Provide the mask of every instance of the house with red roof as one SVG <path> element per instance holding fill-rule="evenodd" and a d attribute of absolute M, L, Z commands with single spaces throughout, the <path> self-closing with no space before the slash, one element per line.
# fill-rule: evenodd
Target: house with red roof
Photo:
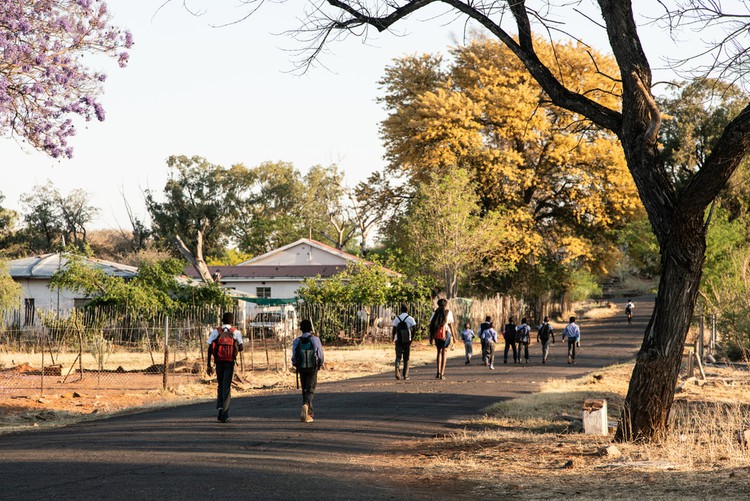
<path fill-rule="evenodd" d="M 295 298 L 305 279 L 319 277 L 323 279 L 330 278 L 346 269 L 350 263 L 372 263 L 354 255 L 314 240 L 303 238 L 234 266 L 208 266 L 210 273 L 218 278 L 223 287 L 240 292 L 242 296 L 252 296 L 259 299 L 285 300 L 289 301 Z M 192 268 L 185 270 L 188 276 L 198 278 L 197 272 Z M 262 300 L 257 304 L 263 304 Z"/>

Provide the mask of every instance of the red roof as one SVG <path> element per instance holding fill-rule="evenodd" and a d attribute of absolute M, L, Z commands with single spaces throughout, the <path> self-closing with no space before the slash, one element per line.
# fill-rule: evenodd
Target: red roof
<path fill-rule="evenodd" d="M 345 270 L 346 265 L 289 265 L 285 266 L 263 265 L 240 265 L 238 266 L 208 266 L 209 271 L 213 276 L 218 270 L 222 279 L 233 278 L 248 278 L 252 279 L 273 278 L 306 278 L 319 276 L 323 278 L 329 278 Z M 199 278 L 198 274 L 194 268 L 190 266 L 185 268 L 185 274 L 190 277 L 195 278 Z"/>

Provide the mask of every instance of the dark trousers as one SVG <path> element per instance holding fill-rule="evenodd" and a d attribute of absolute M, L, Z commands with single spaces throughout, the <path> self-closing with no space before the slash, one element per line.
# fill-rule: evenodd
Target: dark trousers
<path fill-rule="evenodd" d="M 577 338 L 572 338 L 568 337 L 568 356 L 570 360 L 575 361 L 576 353 L 576 347 L 578 340 Z"/>
<path fill-rule="evenodd" d="M 519 361 L 521 360 L 521 356 L 523 351 L 524 358 L 527 362 L 529 359 L 529 343 L 519 342 L 518 345 L 518 357 Z"/>
<path fill-rule="evenodd" d="M 308 414 L 313 417 L 313 401 L 317 380 L 317 369 L 308 370 L 299 370 L 300 383 L 302 390 L 303 404 L 308 404 Z"/>
<path fill-rule="evenodd" d="M 514 339 L 511 340 L 505 339 L 504 357 L 504 361 L 507 362 L 508 358 L 508 352 L 509 348 L 512 348 L 514 362 L 518 360 L 518 358 L 516 348 L 516 344 Z"/>
<path fill-rule="evenodd" d="M 218 387 L 217 392 L 217 409 L 221 409 L 223 418 L 227 418 L 231 399 L 231 387 L 234 369 L 234 362 L 224 362 L 216 361 L 216 371 Z"/>
<path fill-rule="evenodd" d="M 409 360 L 410 356 L 410 352 L 411 342 L 405 343 L 400 342 L 402 341 L 397 340 L 395 344 L 396 354 L 396 366 L 400 365 L 402 359 L 403 357 L 404 364 L 408 365 Z"/>
<path fill-rule="evenodd" d="M 481 340 L 482 354 L 482 360 L 485 365 L 488 364 L 489 354 L 488 341 L 484 339 Z"/>

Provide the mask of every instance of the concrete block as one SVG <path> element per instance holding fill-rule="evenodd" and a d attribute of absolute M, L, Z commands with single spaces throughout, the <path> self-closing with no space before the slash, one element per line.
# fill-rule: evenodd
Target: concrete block
<path fill-rule="evenodd" d="M 609 431 L 608 427 L 607 404 L 605 399 L 587 399 L 583 405 L 583 428 L 585 434 L 603 436 L 607 436 Z"/>

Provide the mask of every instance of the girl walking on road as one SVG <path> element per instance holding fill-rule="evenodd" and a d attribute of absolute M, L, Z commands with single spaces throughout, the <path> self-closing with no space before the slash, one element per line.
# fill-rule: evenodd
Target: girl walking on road
<path fill-rule="evenodd" d="M 445 351 L 450 342 L 454 328 L 454 320 L 452 312 L 447 307 L 447 299 L 441 298 L 438 302 L 438 308 L 434 311 L 430 321 L 429 331 L 430 333 L 430 344 L 434 343 L 437 349 L 437 355 L 436 359 L 437 371 L 436 379 L 445 379 L 444 375 L 446 364 L 446 355 Z"/>

